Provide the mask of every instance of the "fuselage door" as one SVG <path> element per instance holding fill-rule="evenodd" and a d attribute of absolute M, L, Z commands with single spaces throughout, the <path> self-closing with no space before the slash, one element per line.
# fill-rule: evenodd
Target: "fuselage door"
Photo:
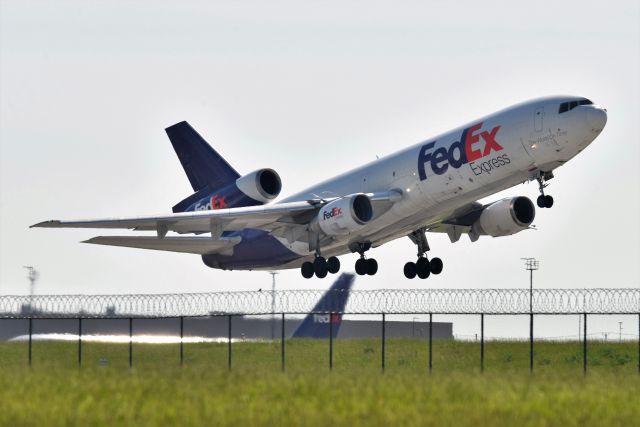
<path fill-rule="evenodd" d="M 534 128 L 535 132 L 540 132 L 543 130 L 544 108 L 545 107 L 541 107 L 536 109 L 534 115 Z"/>

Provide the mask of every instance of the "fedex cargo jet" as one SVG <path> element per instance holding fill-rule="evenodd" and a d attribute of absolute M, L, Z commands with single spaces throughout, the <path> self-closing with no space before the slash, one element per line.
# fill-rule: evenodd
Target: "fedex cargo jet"
<path fill-rule="evenodd" d="M 275 170 L 264 168 L 242 176 L 231 166 L 185 121 L 165 129 L 195 192 L 174 206 L 173 213 L 137 217 L 41 222 L 32 227 L 128 229 L 153 232 L 153 235 L 103 236 L 88 239 L 86 243 L 199 254 L 206 266 L 228 270 L 280 269 L 299 268 L 305 278 L 325 276 L 340 271 L 339 255 L 356 253 L 355 271 L 360 275 L 374 275 L 378 269 L 377 260 L 365 257 L 368 250 L 407 235 L 417 248 L 417 257 L 404 264 L 406 278 L 422 278 L 441 273 L 444 264 L 439 257 L 428 258 L 427 232 L 445 232 L 453 243 L 466 233 L 474 243 L 481 236 L 501 237 L 515 234 L 530 227 L 535 217 L 535 207 L 531 200 L 522 196 L 499 200 L 483 205 L 478 200 L 524 182 L 537 181 L 539 187 L 538 208 L 551 208 L 554 199 L 544 191 L 555 170 L 581 152 L 602 132 L 607 120 L 606 110 L 586 98 L 573 96 L 552 96 L 522 103 L 484 117 L 324 181 L 305 190 L 274 203 L 281 190 L 281 179 Z"/>

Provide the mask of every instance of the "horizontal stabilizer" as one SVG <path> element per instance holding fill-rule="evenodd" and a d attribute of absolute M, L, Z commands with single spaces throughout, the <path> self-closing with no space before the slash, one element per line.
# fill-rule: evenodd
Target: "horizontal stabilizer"
<path fill-rule="evenodd" d="M 214 240 L 210 237 L 199 236 L 189 237 L 168 237 L 160 238 L 153 236 L 98 236 L 83 242 L 87 243 L 114 246 L 156 250 L 197 254 L 203 255 L 208 254 L 219 253 L 231 248 L 241 241 L 240 237 L 222 238 Z"/>

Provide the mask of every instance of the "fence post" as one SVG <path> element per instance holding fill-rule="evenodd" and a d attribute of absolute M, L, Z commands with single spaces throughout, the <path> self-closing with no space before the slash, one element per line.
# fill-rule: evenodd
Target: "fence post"
<path fill-rule="evenodd" d="M 183 344 L 184 330 L 184 317 L 180 315 L 180 365 L 182 366 L 184 362 L 184 348 Z"/>
<path fill-rule="evenodd" d="M 232 366 L 232 315 L 228 315 L 228 369 L 231 370 Z"/>
<path fill-rule="evenodd" d="M 30 316 L 28 324 L 28 326 L 29 331 L 28 332 L 29 336 L 28 341 L 28 358 L 29 366 L 33 365 L 32 364 L 32 342 L 33 324 L 33 320 Z"/>
<path fill-rule="evenodd" d="M 78 318 L 78 366 L 81 367 L 82 365 L 82 318 Z"/>
<path fill-rule="evenodd" d="M 382 313 L 382 323 L 381 338 L 382 336 L 381 345 L 381 366 L 383 373 L 385 369 L 385 338 L 386 322 L 385 313 Z"/>
<path fill-rule="evenodd" d="M 132 367 L 133 357 L 132 358 L 133 354 L 132 352 L 133 348 L 133 318 L 130 317 L 129 320 L 129 365 L 130 369 Z"/>
<path fill-rule="evenodd" d="M 640 312 L 638 315 L 638 372 L 640 375 Z"/>
<path fill-rule="evenodd" d="M 281 369 L 284 373 L 285 369 L 285 314 L 283 311 L 281 319 Z"/>
<path fill-rule="evenodd" d="M 533 372 L 534 366 L 534 314 L 530 312 L 530 372 Z"/>
<path fill-rule="evenodd" d="M 333 367 L 333 324 L 331 320 L 332 314 L 330 311 L 329 316 L 329 367 L 331 371 Z"/>
<path fill-rule="evenodd" d="M 584 315 L 583 344 L 583 369 L 585 375 L 587 372 L 587 365 L 588 361 L 587 350 L 587 314 L 586 312 L 582 315 Z"/>
<path fill-rule="evenodd" d="M 433 371 L 432 370 L 432 321 L 433 317 L 432 313 L 429 313 L 429 372 Z"/>
<path fill-rule="evenodd" d="M 480 318 L 481 322 L 480 329 L 480 356 L 481 374 L 484 370 L 484 313 L 481 313 Z"/>

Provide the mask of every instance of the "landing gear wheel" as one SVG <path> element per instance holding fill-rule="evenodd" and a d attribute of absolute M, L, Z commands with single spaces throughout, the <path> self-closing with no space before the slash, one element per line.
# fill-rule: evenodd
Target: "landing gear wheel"
<path fill-rule="evenodd" d="M 367 260 L 363 258 L 361 258 L 356 261 L 355 266 L 356 273 L 359 275 L 365 275 L 367 272 Z"/>
<path fill-rule="evenodd" d="M 404 274 L 406 278 L 411 279 L 415 278 L 417 273 L 416 270 L 416 264 L 412 262 L 407 262 L 404 267 Z"/>
<path fill-rule="evenodd" d="M 553 206 L 554 200 L 552 196 L 548 195 L 540 195 L 537 199 L 537 203 L 538 207 L 543 208 L 550 208 Z"/>
<path fill-rule="evenodd" d="M 553 205 L 553 197 L 549 195 L 544 195 L 544 189 L 549 185 L 544 182 L 554 177 L 552 172 L 543 172 L 535 179 L 538 181 L 539 185 L 540 196 L 537 199 L 537 203 L 538 207 L 543 208 L 551 208 Z"/>
<path fill-rule="evenodd" d="M 328 272 L 327 263 L 324 257 L 318 256 L 314 261 L 313 265 L 315 274 L 318 278 L 325 278 Z"/>
<path fill-rule="evenodd" d="M 436 257 L 430 260 L 430 270 L 432 274 L 437 275 L 441 273 L 443 269 L 443 263 L 441 259 Z"/>
<path fill-rule="evenodd" d="M 416 270 L 417 274 L 420 279 L 424 279 L 428 278 L 431 272 L 430 265 L 430 264 L 427 258 L 422 257 L 421 256 L 416 263 Z"/>
<path fill-rule="evenodd" d="M 301 273 L 303 277 L 307 279 L 311 278 L 314 274 L 314 266 L 312 262 L 307 261 L 302 264 L 301 269 Z"/>
<path fill-rule="evenodd" d="M 426 253 L 430 250 L 426 235 L 427 228 L 424 227 L 411 232 L 408 236 L 413 243 L 417 246 L 418 251 L 417 255 L 418 259 L 415 263 L 411 262 L 405 263 L 404 270 L 405 277 L 412 279 L 417 276 L 422 279 L 426 279 L 432 274 L 440 274 L 443 269 L 443 261 L 439 258 L 433 258 L 430 262 L 426 255 Z"/>
<path fill-rule="evenodd" d="M 333 274 L 337 273 L 340 269 L 340 262 L 338 258 L 334 256 L 333 256 L 327 259 L 327 268 L 329 273 Z"/>
<path fill-rule="evenodd" d="M 374 275 L 377 273 L 378 269 L 378 264 L 376 260 L 372 258 L 366 260 L 366 265 L 367 271 L 365 272 L 369 275 Z"/>

